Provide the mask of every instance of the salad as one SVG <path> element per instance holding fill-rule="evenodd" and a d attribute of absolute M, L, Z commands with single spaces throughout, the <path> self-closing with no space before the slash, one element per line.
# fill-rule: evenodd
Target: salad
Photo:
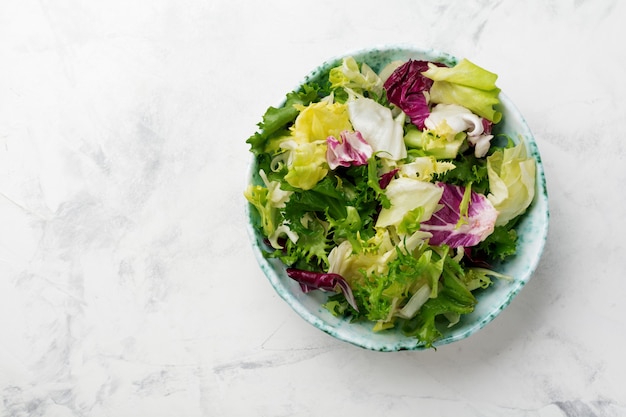
<path fill-rule="evenodd" d="M 500 90 L 495 83 L 498 76 L 464 59 L 452 66 L 421 60 L 394 61 L 377 70 L 351 57 L 345 57 L 334 67 L 288 94 L 281 107 L 269 107 L 259 125 L 259 130 L 247 140 L 258 168 L 258 181 L 249 185 L 244 194 L 256 215 L 256 226 L 264 237 L 267 248 L 264 256 L 281 260 L 289 277 L 298 282 L 303 292 L 325 291 L 330 294 L 323 306 L 334 315 L 348 317 L 353 321 L 369 321 L 375 333 L 397 327 L 429 348 L 442 335 L 441 328 L 457 324 L 465 314 L 472 313 L 477 303 L 476 292 L 485 290 L 497 279 L 512 279 L 498 272 L 498 265 L 516 253 L 516 224 L 534 199 L 536 161 L 527 154 L 525 143 L 495 132 L 503 116 L 498 110 Z"/>

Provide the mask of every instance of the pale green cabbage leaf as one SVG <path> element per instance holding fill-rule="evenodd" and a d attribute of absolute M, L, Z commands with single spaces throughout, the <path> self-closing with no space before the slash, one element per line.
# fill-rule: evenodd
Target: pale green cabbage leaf
<path fill-rule="evenodd" d="M 524 213 L 534 198 L 535 190 L 536 163 L 534 158 L 528 157 L 524 143 L 522 139 L 516 146 L 497 151 L 487 158 L 487 166 L 490 192 L 487 197 L 499 213 L 496 222 L 496 226 L 503 225 L 519 215 Z"/>
<path fill-rule="evenodd" d="M 401 177 L 392 180 L 387 187 L 385 191 L 387 197 L 391 203 L 390 208 L 382 208 L 376 223 L 376 227 L 397 226 L 402 222 L 405 216 L 419 207 L 423 208 L 419 217 L 413 220 L 417 222 L 423 222 L 429 219 L 437 208 L 444 189 L 432 183 L 420 180 L 416 178 Z"/>
<path fill-rule="evenodd" d="M 429 69 L 422 74 L 435 81 L 430 90 L 430 101 L 434 103 L 457 104 L 467 108 L 474 113 L 491 121 L 497 123 L 501 120 L 502 114 L 493 108 L 499 103 L 498 97 L 500 90 L 495 84 L 497 75 L 474 64 L 467 59 L 463 59 L 455 67 L 442 67 L 429 63 Z"/>

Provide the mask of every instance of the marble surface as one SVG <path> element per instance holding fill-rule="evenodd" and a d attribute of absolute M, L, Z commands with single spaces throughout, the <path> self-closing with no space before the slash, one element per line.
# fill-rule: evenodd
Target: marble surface
<path fill-rule="evenodd" d="M 626 308 L 624 195 L 626 152 L 621 128 L 626 114 L 626 49 L 623 45 L 626 3 L 618 0 L 440 1 L 341 2 L 321 0 L 314 3 L 170 0 L 108 1 L 49 0 L 0 2 L 0 416 L 376 416 L 614 417 L 626 415 Z M 435 48 L 469 59 L 499 74 L 498 84 L 525 115 L 542 153 L 550 197 L 551 225 L 545 254 L 528 286 L 494 322 L 466 340 L 425 352 L 376 353 L 335 340 L 302 320 L 275 294 L 256 263 L 245 230 L 242 192 L 249 158 L 245 142 L 263 113 L 321 61 L 351 50 L 395 42 Z"/>

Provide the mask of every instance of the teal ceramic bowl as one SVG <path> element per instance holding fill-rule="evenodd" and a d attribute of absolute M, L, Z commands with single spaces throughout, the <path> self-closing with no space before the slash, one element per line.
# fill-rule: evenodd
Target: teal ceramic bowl
<path fill-rule="evenodd" d="M 531 278 L 542 254 L 547 236 L 549 219 L 548 200 L 544 172 L 538 148 L 532 134 L 523 117 L 506 95 L 500 92 L 500 110 L 503 115 L 502 121 L 494 127 L 494 133 L 505 133 L 516 141 L 522 136 L 529 152 L 537 161 L 535 198 L 518 225 L 518 252 L 514 257 L 498 266 L 497 271 L 513 277 L 513 281 L 495 280 L 493 285 L 485 290 L 475 292 L 478 302 L 474 312 L 463 317 L 459 323 L 450 328 L 442 328 L 443 337 L 434 343 L 433 348 L 461 340 L 475 333 L 492 321 L 506 308 Z M 315 290 L 304 295 L 297 282 L 287 276 L 284 265 L 276 260 L 269 260 L 263 256 L 264 245 L 262 235 L 254 227 L 254 209 L 246 202 L 247 226 L 254 253 L 262 270 L 277 293 L 307 322 L 339 340 L 367 349 L 378 351 L 422 350 L 426 347 L 413 337 L 407 337 L 398 328 L 375 333 L 371 330 L 374 323 L 352 323 L 347 319 L 335 317 L 322 307 L 329 294 Z M 419 49 L 411 47 L 382 47 L 352 52 L 345 55 L 366 63 L 377 72 L 390 61 L 414 59 L 440 62 L 453 67 L 458 59 L 446 53 L 428 49 Z M 344 56 L 338 56 L 322 64 L 304 78 L 303 83 L 318 78 L 328 70 L 338 65 Z M 253 158 L 248 173 L 248 182 L 259 183 L 256 165 Z"/>

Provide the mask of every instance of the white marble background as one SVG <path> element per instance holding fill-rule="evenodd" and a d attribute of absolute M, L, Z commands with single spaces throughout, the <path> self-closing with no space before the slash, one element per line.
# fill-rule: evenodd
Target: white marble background
<path fill-rule="evenodd" d="M 3 0 L 0 4 L 0 415 L 8 416 L 376 416 L 612 417 L 626 415 L 626 305 L 625 185 L 626 49 L 623 44 L 626 3 L 620 0 L 442 1 L 292 1 L 192 0 Z M 469 339 L 428 352 L 375 353 L 335 340 L 304 322 L 277 296 L 257 266 L 245 232 L 242 194 L 248 157 L 246 141 L 268 105 L 275 104 L 319 62 L 351 50 L 391 43 L 406 43 L 443 50 L 469 59 L 499 74 L 498 84 L 525 114 L 542 152 L 550 194 L 551 228 L 545 254 L 530 284 L 494 322 Z"/>

